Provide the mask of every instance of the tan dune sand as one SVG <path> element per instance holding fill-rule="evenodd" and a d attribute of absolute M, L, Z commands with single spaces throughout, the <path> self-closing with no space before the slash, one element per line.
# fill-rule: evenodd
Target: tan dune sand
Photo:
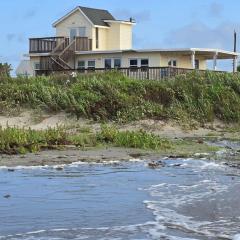
<path fill-rule="evenodd" d="M 13 127 L 26 128 L 30 128 L 36 130 L 43 130 L 49 128 L 53 128 L 59 126 L 65 126 L 74 129 L 77 127 L 86 127 L 90 128 L 94 132 L 98 132 L 101 128 L 101 123 L 93 123 L 88 120 L 84 119 L 78 119 L 74 117 L 70 116 L 63 112 L 56 114 L 52 114 L 42 113 L 37 116 L 36 117 L 36 113 L 29 111 L 24 111 L 18 116 L 14 117 L 4 116 L 0 116 L 0 125 L 4 128 L 7 126 Z M 170 138 L 178 138 L 201 137 L 213 135 L 219 135 L 224 127 L 220 122 L 216 121 L 212 124 L 203 128 L 194 129 L 188 130 L 184 129 L 178 124 L 174 122 L 168 122 L 157 120 L 142 120 L 131 123 L 120 125 L 118 127 L 120 131 L 131 130 L 137 130 L 142 129 L 160 136 Z"/>

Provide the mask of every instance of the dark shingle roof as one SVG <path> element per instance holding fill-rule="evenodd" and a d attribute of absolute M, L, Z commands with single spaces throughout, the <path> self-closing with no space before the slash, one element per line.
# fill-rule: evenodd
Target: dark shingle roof
<path fill-rule="evenodd" d="M 94 25 L 104 26 L 108 26 L 109 25 L 102 20 L 115 20 L 115 18 L 106 10 L 96 9 L 84 7 L 79 6 L 79 7 L 83 12 L 89 19 Z"/>

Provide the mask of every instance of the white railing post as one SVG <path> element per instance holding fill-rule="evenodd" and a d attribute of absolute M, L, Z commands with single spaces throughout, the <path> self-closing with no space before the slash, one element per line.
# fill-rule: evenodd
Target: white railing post
<path fill-rule="evenodd" d="M 238 68 L 237 63 L 238 58 L 236 55 L 233 60 L 233 72 L 236 73 L 237 71 L 237 66 Z"/>
<path fill-rule="evenodd" d="M 196 68 L 195 61 L 195 51 L 192 51 L 191 60 L 192 68 L 195 69 Z"/>
<path fill-rule="evenodd" d="M 213 59 L 213 70 L 216 71 L 217 71 L 217 62 L 218 52 L 215 52 Z"/>

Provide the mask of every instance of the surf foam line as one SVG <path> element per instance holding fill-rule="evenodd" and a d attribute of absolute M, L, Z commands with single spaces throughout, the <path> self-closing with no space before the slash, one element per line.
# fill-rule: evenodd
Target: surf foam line
<path fill-rule="evenodd" d="M 92 232 L 90 231 L 98 231 L 107 232 L 111 231 L 116 232 L 120 231 L 122 232 L 131 233 L 141 231 L 145 233 L 148 233 L 147 229 L 148 229 L 153 226 L 155 226 L 155 222 L 148 221 L 148 222 L 140 224 L 138 224 L 122 226 L 104 227 L 94 228 L 88 227 L 90 228 L 60 228 L 45 230 L 40 230 L 32 231 L 24 233 L 19 233 L 12 235 L 0 236 L 0 239 L 13 239 L 15 240 L 17 238 L 21 239 L 25 239 L 29 237 L 41 237 L 42 240 L 42 234 L 44 236 L 43 237 L 47 237 L 57 232 L 66 232 L 70 231 L 72 232 L 76 232 L 76 234 L 81 234 L 81 231 L 85 233 L 86 233 L 86 231 Z"/>
<path fill-rule="evenodd" d="M 12 167 L 10 166 L 0 166 L 0 171 L 3 170 L 43 170 L 48 170 L 60 168 L 73 168 L 78 167 L 82 165 L 112 165 L 112 164 L 132 162 L 133 163 L 143 162 L 146 160 L 144 160 L 132 158 L 128 160 L 115 160 L 96 162 L 92 161 L 94 162 L 79 161 L 67 164 L 46 165 L 28 166 L 23 166 L 21 165 Z"/>

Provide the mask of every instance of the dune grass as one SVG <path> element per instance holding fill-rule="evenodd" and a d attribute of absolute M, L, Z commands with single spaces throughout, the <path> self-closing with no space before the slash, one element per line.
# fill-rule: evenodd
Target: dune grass
<path fill-rule="evenodd" d="M 134 148 L 150 150 L 158 150 L 170 148 L 170 143 L 169 141 L 143 131 L 130 131 L 120 132 L 113 127 L 103 126 L 99 133 L 92 133 L 91 131 L 87 131 L 72 133 L 61 127 L 57 128 L 50 128 L 46 130 L 39 131 L 28 129 L 23 129 L 7 127 L 6 129 L 0 128 L 0 154 L 23 154 L 29 152 L 37 152 L 43 150 L 50 149 L 54 149 L 71 145 L 84 148 L 87 147 L 95 147 L 101 145 L 120 147 Z"/>
<path fill-rule="evenodd" d="M 210 72 L 202 73 L 193 72 L 186 75 L 182 75 L 168 80 L 156 81 L 142 80 L 136 80 L 130 79 L 116 72 L 111 72 L 103 74 L 93 74 L 86 76 L 79 76 L 72 78 L 66 75 L 55 75 L 47 77 L 21 78 L 0 77 L 0 113 L 13 112 L 13 109 L 27 108 L 34 109 L 40 109 L 51 112 L 65 111 L 74 115 L 98 121 L 108 121 L 127 122 L 142 119 L 171 119 L 183 122 L 190 123 L 195 121 L 201 123 L 211 122 L 216 118 L 223 121 L 232 123 L 239 122 L 240 118 L 240 75 L 235 75 L 228 73 L 214 73 Z"/>
<path fill-rule="evenodd" d="M 102 142 L 109 143 L 113 145 L 113 146 L 120 147 L 134 148 L 145 149 L 160 150 L 171 148 L 171 144 L 168 140 L 160 138 L 160 137 L 142 130 L 134 131 L 120 131 L 113 127 L 109 127 L 105 125 L 106 126 L 103 126 L 101 131 L 98 135 L 98 139 Z"/>

